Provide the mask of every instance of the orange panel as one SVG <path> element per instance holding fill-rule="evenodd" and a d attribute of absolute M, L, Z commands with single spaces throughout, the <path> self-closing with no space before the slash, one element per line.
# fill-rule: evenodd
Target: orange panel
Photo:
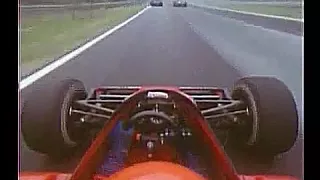
<path fill-rule="evenodd" d="M 180 165 L 168 162 L 155 161 L 151 161 L 149 162 L 139 163 L 124 169 L 112 175 L 108 178 L 105 179 L 108 180 L 130 180 L 128 179 L 135 180 L 179 180 L 183 179 L 194 180 L 206 180 L 202 176 Z"/>

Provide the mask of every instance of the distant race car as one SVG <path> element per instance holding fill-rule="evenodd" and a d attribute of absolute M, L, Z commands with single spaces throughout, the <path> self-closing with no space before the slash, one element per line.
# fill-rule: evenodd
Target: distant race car
<path fill-rule="evenodd" d="M 159 0 L 151 0 L 150 5 L 151 6 L 163 6 L 163 1 Z"/>
<path fill-rule="evenodd" d="M 173 6 L 176 7 L 187 7 L 187 3 L 186 0 L 174 0 L 173 2 Z"/>
<path fill-rule="evenodd" d="M 26 145 L 32 150 L 44 154 L 53 159 L 66 161 L 76 152 L 82 152 L 82 157 L 73 172 L 19 172 L 19 179 L 56 180 L 60 179 L 77 180 L 127 180 L 131 179 L 150 180 L 160 179 L 165 180 L 263 180 L 296 180 L 296 178 L 284 175 L 244 175 L 237 172 L 231 160 L 225 151 L 227 147 L 250 154 L 250 158 L 267 157 L 271 158 L 290 149 L 296 141 L 298 130 L 298 116 L 295 102 L 292 94 L 284 83 L 275 78 L 254 76 L 239 79 L 231 90 L 217 87 L 128 86 L 103 86 L 94 88 L 88 94 L 82 81 L 74 79 L 68 79 L 46 85 L 30 95 L 23 105 L 21 116 L 21 131 Z"/>

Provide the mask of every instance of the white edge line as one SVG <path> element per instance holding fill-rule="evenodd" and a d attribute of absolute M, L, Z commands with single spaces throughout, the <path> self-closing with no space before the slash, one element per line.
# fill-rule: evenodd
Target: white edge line
<path fill-rule="evenodd" d="M 230 9 L 217 7 L 215 6 L 207 6 L 192 4 L 192 5 L 205 8 L 217 9 L 218 10 L 234 12 L 242 14 L 257 16 L 272 18 L 277 19 L 289 20 L 291 21 L 304 22 L 304 19 L 299 19 L 288 17 L 282 16 L 270 15 L 257 13 L 251 12 L 242 11 Z"/>
<path fill-rule="evenodd" d="M 142 14 L 148 9 L 151 7 L 147 6 L 142 10 L 125 21 L 118 25 L 101 35 L 87 43 L 75 50 L 65 55 L 59 59 L 50 64 L 46 66 L 42 69 L 29 76 L 22 80 L 19 84 L 19 90 L 21 90 L 25 88 L 44 76 L 72 59 L 92 46 L 106 37 L 110 35 L 124 26 Z"/>

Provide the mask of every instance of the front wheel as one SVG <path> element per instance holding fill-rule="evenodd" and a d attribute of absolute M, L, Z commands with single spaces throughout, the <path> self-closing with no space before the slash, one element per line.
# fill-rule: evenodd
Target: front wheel
<path fill-rule="evenodd" d="M 244 148 L 248 152 L 255 154 L 273 156 L 288 151 L 295 143 L 298 133 L 298 116 L 296 106 L 293 95 L 285 84 L 276 78 L 270 77 L 246 77 L 241 79 L 236 82 L 231 94 L 232 99 L 244 101 L 243 108 L 247 108 L 248 115 L 242 115 L 238 117 L 244 124 L 242 127 L 233 131 L 231 137 L 232 141 Z"/>
<path fill-rule="evenodd" d="M 21 129 L 24 140 L 27 146 L 31 149 L 40 153 L 42 153 L 54 158 L 61 158 L 71 153 L 90 136 L 86 133 L 88 132 L 85 126 L 82 126 L 80 121 L 81 115 L 72 113 L 72 109 L 78 105 L 74 102 L 77 100 L 86 99 L 87 93 L 83 85 L 80 81 L 72 79 L 68 79 L 53 85 L 54 84 L 44 87 L 38 92 L 31 94 L 29 99 L 26 100 L 21 115 Z"/>

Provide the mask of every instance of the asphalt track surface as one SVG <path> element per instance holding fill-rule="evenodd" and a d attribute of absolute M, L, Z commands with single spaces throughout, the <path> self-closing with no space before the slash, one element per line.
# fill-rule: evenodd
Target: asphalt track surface
<path fill-rule="evenodd" d="M 275 31 L 252 25 L 192 8 L 174 8 L 166 6 L 162 8 L 151 8 L 121 29 L 84 52 L 73 60 L 68 62 L 31 85 L 22 90 L 21 103 L 33 93 L 37 93 L 38 88 L 45 88 L 44 84 L 67 78 L 76 78 L 84 82 L 87 89 L 102 85 L 162 85 L 213 86 L 231 87 L 235 80 L 243 76 L 252 75 L 270 75 L 275 76 L 284 81 L 293 92 L 297 102 L 300 118 L 303 123 L 302 114 L 302 41 L 300 36 Z M 248 173 L 265 173 L 288 174 L 302 178 L 302 134 L 292 150 L 278 158 L 271 164 L 251 161 L 249 157 L 235 157 L 234 161 L 239 172 Z M 20 171 L 59 171 L 68 172 L 73 169 L 78 160 L 76 155 L 67 162 L 52 162 L 45 157 L 29 150 L 20 139 Z"/>

